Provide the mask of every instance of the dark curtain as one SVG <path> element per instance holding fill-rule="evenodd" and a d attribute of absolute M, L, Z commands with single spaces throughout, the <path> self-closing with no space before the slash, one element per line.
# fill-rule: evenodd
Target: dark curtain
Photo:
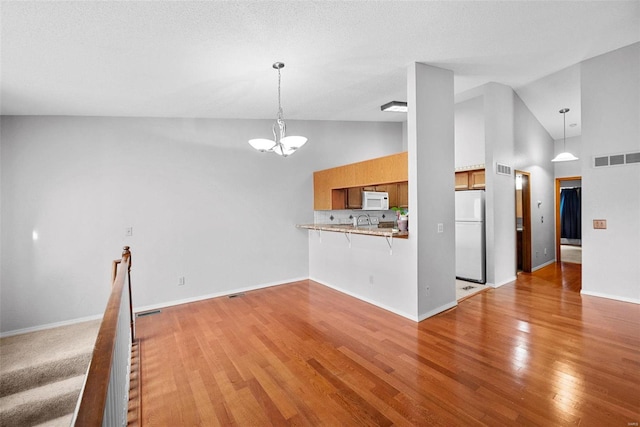
<path fill-rule="evenodd" d="M 560 217 L 561 215 L 561 237 L 569 239 L 581 239 L 581 205 L 580 188 L 567 188 L 561 190 Z"/>

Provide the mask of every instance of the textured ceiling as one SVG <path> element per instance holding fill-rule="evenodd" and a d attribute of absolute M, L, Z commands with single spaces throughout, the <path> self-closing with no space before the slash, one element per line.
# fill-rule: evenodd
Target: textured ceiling
<path fill-rule="evenodd" d="M 275 1 L 145 2 L 87 1 L 55 2 L 5 1 L 1 2 L 1 114 L 243 118 L 274 118 L 277 110 L 277 73 L 270 65 L 277 60 L 287 63 L 282 72 L 282 100 L 285 119 L 403 121 L 403 113 L 381 113 L 379 106 L 391 100 L 406 100 L 407 64 L 418 61 L 454 71 L 456 94 L 492 81 L 512 86 L 555 138 L 562 138 L 562 120 L 557 111 L 566 105 L 576 116 L 566 118 L 579 123 L 579 67 L 567 68 L 588 58 L 640 41 L 640 1 L 464 2 L 412 1 Z M 579 126 L 566 132 L 579 132 Z"/>

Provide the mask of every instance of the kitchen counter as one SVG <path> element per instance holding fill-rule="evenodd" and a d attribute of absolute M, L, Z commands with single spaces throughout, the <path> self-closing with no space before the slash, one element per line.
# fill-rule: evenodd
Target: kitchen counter
<path fill-rule="evenodd" d="M 407 239 L 409 232 L 404 232 L 394 231 L 390 228 L 378 228 L 356 227 L 346 224 L 299 224 L 295 227 L 313 230 L 357 234 L 386 237 L 401 238 Z"/>

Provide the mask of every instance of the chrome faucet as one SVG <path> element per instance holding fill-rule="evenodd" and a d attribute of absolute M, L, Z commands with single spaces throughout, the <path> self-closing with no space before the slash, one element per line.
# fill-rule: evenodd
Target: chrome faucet
<path fill-rule="evenodd" d="M 365 214 L 358 215 L 358 216 L 354 224 L 355 227 L 357 228 L 360 223 L 360 219 L 361 217 L 365 217 L 367 220 L 367 224 L 370 225 L 371 225 L 371 220 L 370 215 L 365 213 Z"/>

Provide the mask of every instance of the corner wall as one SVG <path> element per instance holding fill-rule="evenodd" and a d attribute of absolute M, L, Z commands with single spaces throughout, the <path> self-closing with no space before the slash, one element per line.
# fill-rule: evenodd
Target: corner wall
<path fill-rule="evenodd" d="M 640 42 L 582 62 L 581 67 L 582 115 L 582 153 L 580 159 L 582 174 L 582 225 L 583 261 L 582 294 L 592 295 L 640 303 L 640 164 L 613 167 L 593 168 L 591 164 L 593 156 L 640 151 L 640 57 Z M 594 230 L 591 223 L 595 219 L 607 219 L 607 230 Z"/>
<path fill-rule="evenodd" d="M 417 311 L 420 321 L 456 305 L 455 284 L 455 225 L 454 158 L 455 152 L 453 75 L 451 71 L 419 63 L 409 65 L 407 84 L 407 101 L 411 107 L 407 113 L 409 177 L 409 242 L 413 248 L 414 257 L 411 261 L 411 269 L 416 271 Z M 438 231 L 439 224 L 443 230 Z"/>
<path fill-rule="evenodd" d="M 518 95 L 514 93 L 514 143 L 515 169 L 530 173 L 531 209 L 532 271 L 555 260 L 555 187 L 554 164 L 550 161 L 553 157 L 554 142 L 552 138 L 523 102 Z"/>
<path fill-rule="evenodd" d="M 515 280 L 516 276 L 516 261 L 515 180 L 514 175 L 508 176 L 496 174 L 496 162 L 514 167 L 514 98 L 515 94 L 510 87 L 495 83 L 489 83 L 484 86 L 485 133 L 486 202 L 486 251 L 487 283 L 495 287 L 500 286 Z"/>

